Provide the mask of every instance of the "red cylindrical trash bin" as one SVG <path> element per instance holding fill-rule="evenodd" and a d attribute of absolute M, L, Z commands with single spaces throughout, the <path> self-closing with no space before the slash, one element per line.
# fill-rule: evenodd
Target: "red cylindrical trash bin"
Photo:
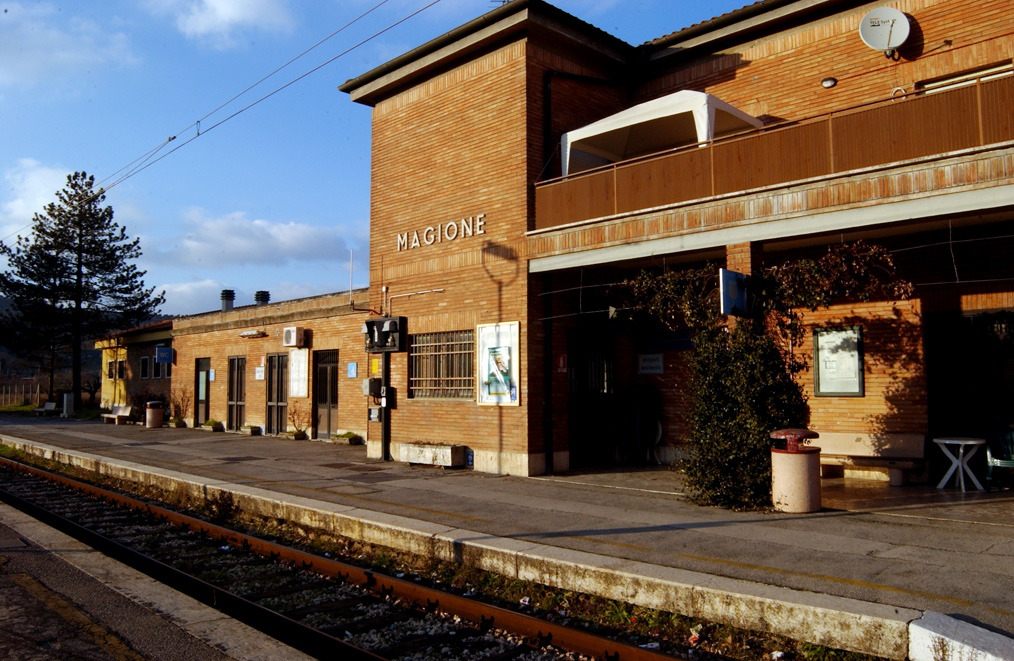
<path fill-rule="evenodd" d="M 146 428 L 161 428 L 163 424 L 163 403 L 160 401 L 147 401 L 146 416 Z"/>
<path fill-rule="evenodd" d="M 772 501 L 775 509 L 784 512 L 804 513 L 820 511 L 821 507 L 820 476 L 820 447 L 806 447 L 805 442 L 820 437 L 817 433 L 808 429 L 796 428 L 777 430 L 771 434 L 771 439 L 786 440 L 786 449 L 772 447 Z"/>

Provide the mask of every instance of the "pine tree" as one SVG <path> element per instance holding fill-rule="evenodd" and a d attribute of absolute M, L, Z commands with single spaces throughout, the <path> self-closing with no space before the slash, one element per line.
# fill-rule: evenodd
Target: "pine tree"
<path fill-rule="evenodd" d="M 138 239 L 129 240 L 124 228 L 113 222 L 113 208 L 101 206 L 105 200 L 104 190 L 94 191 L 94 178 L 81 171 L 67 176 L 67 186 L 56 194 L 56 199 L 33 217 L 31 238 L 20 237 L 14 247 L 0 245 L 0 255 L 8 259 L 7 273 L 0 273 L 0 293 L 12 300 L 12 306 L 4 320 L 5 334 L 21 347 L 31 346 L 35 355 L 48 350 L 52 367 L 60 354 L 70 351 L 75 406 L 81 406 L 81 353 L 83 340 L 97 337 L 116 329 L 133 327 L 150 319 L 164 301 L 164 292 L 156 296 L 153 288 L 146 288 L 143 279 L 146 272 L 138 270 L 133 262 L 142 255 Z"/>

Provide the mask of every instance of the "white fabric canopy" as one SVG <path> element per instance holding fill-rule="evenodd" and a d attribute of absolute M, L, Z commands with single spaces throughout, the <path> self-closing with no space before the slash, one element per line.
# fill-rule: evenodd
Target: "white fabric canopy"
<path fill-rule="evenodd" d="M 688 90 L 683 90 L 633 107 L 563 135 L 561 139 L 563 174 L 569 174 L 573 162 L 575 171 L 602 164 L 633 158 L 678 146 L 706 142 L 717 136 L 759 126 L 762 122 L 709 94 Z"/>

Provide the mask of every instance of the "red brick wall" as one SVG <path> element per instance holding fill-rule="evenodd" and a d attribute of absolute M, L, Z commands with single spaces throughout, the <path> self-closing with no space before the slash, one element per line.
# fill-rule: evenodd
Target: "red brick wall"
<path fill-rule="evenodd" d="M 165 376 L 165 365 L 162 366 L 162 374 L 161 378 L 155 378 L 155 347 L 160 344 L 169 345 L 168 341 L 162 342 L 146 342 L 134 344 L 129 344 L 127 348 L 126 382 L 127 405 L 135 405 L 135 397 L 153 395 L 155 399 L 163 398 L 168 401 L 171 384 L 171 379 Z M 140 358 L 145 356 L 148 360 L 148 378 L 141 379 Z M 132 414 L 143 417 L 143 412 L 134 410 Z"/>
<path fill-rule="evenodd" d="M 479 452 L 522 455 L 542 453 L 542 420 L 544 344 L 543 300 L 531 291 L 526 266 L 527 242 L 525 236 L 533 216 L 530 183 L 559 165 L 558 155 L 549 167 L 543 162 L 542 93 L 546 70 L 592 75 L 594 70 L 571 63 L 563 56 L 521 41 L 498 48 L 381 102 L 374 108 L 371 213 L 371 305 L 378 310 L 384 303 L 386 285 L 392 314 L 408 316 L 409 333 L 474 329 L 478 324 L 517 321 L 521 323 L 520 406 L 486 407 L 472 401 L 411 399 L 407 397 L 408 355 L 392 355 L 392 382 L 398 391 L 398 407 L 392 416 L 392 443 L 413 442 L 459 443 Z M 553 143 L 560 133 L 621 108 L 623 93 L 612 86 L 585 85 L 561 76 L 553 79 Z M 484 235 L 425 243 L 433 235 L 423 230 L 484 213 Z M 380 438 L 379 424 L 370 429 L 370 441 Z M 411 247 L 414 232 L 419 232 L 420 247 Z M 405 294 L 435 289 L 444 291 L 401 297 Z M 406 237 L 410 247 L 398 243 L 398 236 Z M 580 87 L 582 97 L 571 93 Z"/>
<path fill-rule="evenodd" d="M 817 397 L 814 393 L 813 351 L 812 336 L 809 332 L 797 351 L 807 358 L 811 369 L 798 377 L 808 398 L 811 411 L 811 428 L 820 432 L 839 432 L 879 434 L 927 434 L 926 379 L 924 367 L 922 314 L 920 300 L 914 299 L 907 301 L 862 303 L 832 306 L 828 309 L 804 313 L 804 319 L 809 327 L 846 326 L 859 325 L 863 332 L 865 397 Z"/>
<path fill-rule="evenodd" d="M 897 87 L 911 93 L 918 82 L 1009 60 L 1014 56 L 1014 14 L 1009 0 L 984 0 L 978 3 L 955 0 L 897 0 L 886 4 L 872 3 L 774 35 L 689 60 L 669 57 L 681 66 L 646 82 L 638 91 L 638 100 L 645 100 L 687 88 L 708 92 L 752 115 L 770 120 L 802 118 L 889 97 Z M 912 28 L 909 39 L 899 51 L 899 61 L 887 60 L 882 52 L 869 49 L 859 37 L 858 28 L 863 14 L 878 6 L 891 6 L 909 15 Z M 837 87 L 824 90 L 819 81 L 828 76 L 838 79 Z"/>
<path fill-rule="evenodd" d="M 379 310 L 384 304 L 383 286 L 389 287 L 390 313 L 407 317 L 409 334 L 474 329 L 477 324 L 505 321 L 521 321 L 521 356 L 527 351 L 526 270 L 524 266 L 524 233 L 528 226 L 526 142 L 526 56 L 524 42 L 507 45 L 379 103 L 373 111 L 373 147 L 371 203 L 371 306 Z M 391 415 L 392 443 L 420 442 L 459 443 L 479 451 L 524 453 L 529 402 L 529 371 L 525 360 L 519 365 L 520 407 L 479 407 L 474 400 L 408 399 L 408 355 L 392 355 L 391 377 L 398 394 L 397 408 Z M 444 225 L 482 214 L 484 233 L 447 240 L 446 230 L 440 241 L 425 246 L 426 228 Z M 419 232 L 421 246 L 398 249 L 397 236 Z M 380 424 L 370 427 L 370 442 L 380 439 Z M 444 291 L 402 296 L 437 289 Z"/>
<path fill-rule="evenodd" d="M 255 379 L 256 367 L 265 366 L 268 354 L 288 353 L 291 348 L 282 346 L 282 331 L 284 327 L 298 326 L 309 330 L 311 336 L 308 372 L 308 395 L 313 393 L 313 351 L 338 348 L 340 362 L 339 385 L 339 428 L 362 433 L 366 428 L 367 402 L 362 393 L 361 381 L 368 371 L 361 326 L 368 313 L 350 310 L 347 293 L 258 306 L 249 306 L 231 311 L 184 317 L 175 321 L 173 343 L 176 355 L 172 381 L 173 390 L 187 390 L 193 399 L 195 380 L 195 366 L 197 358 L 210 358 L 216 379 L 210 384 L 210 418 L 225 422 L 227 418 L 229 357 L 246 357 L 245 425 L 264 426 L 266 414 L 266 381 Z M 311 398 L 289 397 L 289 406 L 296 405 L 308 412 L 312 407 Z M 265 332 L 264 337 L 244 338 L 239 334 L 252 330 Z M 357 378 L 348 378 L 347 369 L 349 362 L 357 363 Z M 188 422 L 193 423 L 194 407 L 191 403 Z M 365 307 L 365 300 L 357 300 L 357 307 Z M 364 298 L 363 293 L 357 293 L 357 299 Z"/>

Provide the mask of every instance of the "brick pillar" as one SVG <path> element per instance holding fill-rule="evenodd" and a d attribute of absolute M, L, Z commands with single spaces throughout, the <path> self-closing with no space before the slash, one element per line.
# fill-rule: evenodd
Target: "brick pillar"
<path fill-rule="evenodd" d="M 748 275 L 752 275 L 755 269 L 759 271 L 762 266 L 761 248 L 759 244 L 752 242 L 728 245 L 726 247 L 726 269 L 738 272 Z"/>

